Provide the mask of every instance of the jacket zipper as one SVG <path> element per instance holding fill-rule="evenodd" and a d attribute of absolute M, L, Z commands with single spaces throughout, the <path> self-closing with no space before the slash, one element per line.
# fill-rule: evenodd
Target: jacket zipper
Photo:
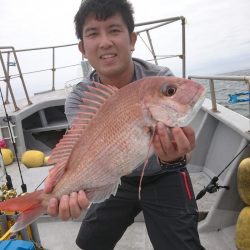
<path fill-rule="evenodd" d="M 181 173 L 183 177 L 184 181 L 184 182 L 188 197 L 191 201 L 192 197 L 188 182 L 187 176 L 185 171 L 184 171 L 182 172 Z"/>

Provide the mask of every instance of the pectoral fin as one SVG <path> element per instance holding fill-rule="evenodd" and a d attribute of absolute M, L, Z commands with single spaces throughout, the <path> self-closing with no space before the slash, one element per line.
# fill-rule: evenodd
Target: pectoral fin
<path fill-rule="evenodd" d="M 108 185 L 102 186 L 98 188 L 85 190 L 86 195 L 89 200 L 90 201 L 94 203 L 98 203 L 103 201 L 108 198 L 112 195 L 115 195 L 118 189 L 119 184 L 121 183 L 119 178 L 119 181 L 116 181 L 118 182 Z"/>

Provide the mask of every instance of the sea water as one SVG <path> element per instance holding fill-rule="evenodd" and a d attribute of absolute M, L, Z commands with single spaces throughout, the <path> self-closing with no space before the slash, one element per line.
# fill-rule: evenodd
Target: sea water
<path fill-rule="evenodd" d="M 222 81 L 217 80 L 213 82 L 215 83 L 216 102 L 246 117 L 250 118 L 250 102 L 241 102 L 233 104 L 229 104 L 229 94 L 233 94 L 241 92 L 249 92 L 249 87 L 247 83 L 242 81 Z M 28 91 L 29 95 L 33 95 L 34 93 L 41 92 L 51 89 L 51 73 L 42 76 L 39 78 L 34 74 L 31 76 L 25 76 L 25 81 Z M 68 85 L 72 86 L 79 82 L 81 78 L 80 65 L 76 71 L 71 69 L 64 74 L 56 76 L 56 89 L 66 88 Z M 25 97 L 23 89 L 20 81 L 18 77 L 18 79 L 12 79 L 11 85 L 16 99 L 21 99 Z M 220 75 L 226 75 L 250 76 L 250 69 L 244 70 L 232 72 Z M 206 86 L 207 92 L 207 98 L 211 99 L 210 95 L 209 82 L 208 80 L 196 80 Z M 0 86 L 3 94 L 6 92 L 5 85 L 2 80 L 4 79 L 0 77 Z M 239 98 L 248 98 L 250 95 L 246 95 Z M 74 79 L 69 81 L 65 79 Z M 1 77 L 1 71 L 0 74 Z"/>
<path fill-rule="evenodd" d="M 229 103 L 229 95 L 230 95 L 242 92 L 249 92 L 249 87 L 247 83 L 242 81 L 226 81 L 216 80 L 215 79 L 214 84 L 216 99 L 217 103 L 218 103 L 246 117 L 250 118 L 250 102 L 240 102 L 233 104 Z M 243 70 L 224 74 L 222 75 L 246 76 L 250 76 L 250 69 L 248 70 Z M 208 80 L 198 80 L 203 84 L 204 84 L 207 90 L 206 96 L 210 99 L 211 99 L 210 93 L 211 94 Z M 238 97 L 238 99 L 246 99 L 250 98 L 250 96 L 248 95 L 243 95 Z"/>

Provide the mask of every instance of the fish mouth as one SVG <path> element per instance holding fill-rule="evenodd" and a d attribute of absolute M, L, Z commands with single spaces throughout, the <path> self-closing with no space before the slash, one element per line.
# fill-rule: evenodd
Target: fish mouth
<path fill-rule="evenodd" d="M 205 98 L 205 94 L 206 92 L 205 88 L 201 85 L 199 89 L 195 95 L 193 96 L 192 101 L 190 105 L 192 107 L 193 105 L 193 107 L 197 106 L 197 103 L 203 102 Z"/>
<path fill-rule="evenodd" d="M 174 105 L 173 103 L 161 103 L 160 105 L 155 103 L 154 104 L 150 104 L 147 108 L 148 110 L 151 115 L 152 120 L 156 121 L 154 122 L 159 122 L 159 121 L 163 122 L 166 126 L 171 128 L 174 127 L 184 127 L 191 123 L 191 122 L 194 118 L 198 112 L 205 98 L 205 88 L 201 87 L 192 97 L 189 101 L 190 102 L 183 105 L 182 103 L 179 108 L 178 105 Z M 184 106 L 184 108 L 181 107 Z"/>
<path fill-rule="evenodd" d="M 183 118 L 178 121 L 178 126 L 180 127 L 184 127 L 191 123 L 191 122 L 195 117 L 202 105 L 205 99 L 205 93 L 206 93 L 204 88 L 194 96 L 192 104 L 189 106 L 192 107 L 192 111 L 191 109 Z"/>
<path fill-rule="evenodd" d="M 204 87 L 201 87 L 197 93 L 193 96 L 192 100 L 188 106 L 189 106 L 188 110 L 185 115 L 178 117 L 179 116 L 174 116 L 175 113 L 178 113 L 178 109 L 177 109 L 173 106 L 168 106 L 169 109 L 170 107 L 173 112 L 171 113 L 174 115 L 169 115 L 167 119 L 164 123 L 169 127 L 184 127 L 188 126 L 195 117 L 196 116 L 204 101 L 206 92 Z"/>

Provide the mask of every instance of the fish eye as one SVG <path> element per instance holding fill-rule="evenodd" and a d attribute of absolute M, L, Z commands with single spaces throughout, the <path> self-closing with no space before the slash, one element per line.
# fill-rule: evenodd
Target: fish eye
<path fill-rule="evenodd" d="M 166 96 L 172 96 L 176 93 L 177 87 L 175 86 L 163 85 L 161 89 L 162 94 Z"/>

